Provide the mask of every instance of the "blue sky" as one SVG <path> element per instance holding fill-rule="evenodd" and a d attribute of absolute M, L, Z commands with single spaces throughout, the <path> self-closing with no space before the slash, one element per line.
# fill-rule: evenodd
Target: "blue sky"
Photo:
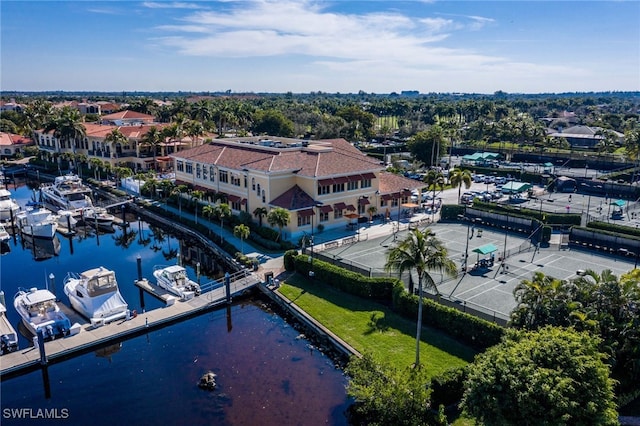
<path fill-rule="evenodd" d="M 250 0 L 234 1 L 33 1 L 1 0 L 0 5 L 0 89 L 26 91 L 58 90 L 73 91 L 203 91 L 270 92 L 387 93 L 400 91 L 490 93 L 500 90 L 511 93 L 595 91 L 640 91 L 640 1 L 352 1 Z"/>

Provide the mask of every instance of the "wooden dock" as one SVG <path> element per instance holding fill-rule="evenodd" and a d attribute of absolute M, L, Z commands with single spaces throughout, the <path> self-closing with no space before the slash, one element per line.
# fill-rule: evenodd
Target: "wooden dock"
<path fill-rule="evenodd" d="M 226 303 L 227 298 L 226 286 L 215 286 L 190 300 L 184 301 L 176 300 L 174 304 L 140 313 L 128 320 L 115 321 L 105 325 L 97 327 L 92 326 L 88 321 L 68 308 L 64 308 L 73 323 L 79 323 L 82 329 L 77 335 L 45 342 L 45 350 L 48 360 L 52 361 L 91 351 L 117 342 L 194 316 Z M 40 354 L 37 347 L 30 346 L 5 355 L 0 357 L 0 378 L 5 379 L 34 369 L 40 366 Z M 236 279 L 230 282 L 230 295 L 234 296 L 257 285 L 261 281 L 256 274 L 244 272 L 240 274 L 234 274 Z M 162 299 L 162 294 L 158 293 Z"/>

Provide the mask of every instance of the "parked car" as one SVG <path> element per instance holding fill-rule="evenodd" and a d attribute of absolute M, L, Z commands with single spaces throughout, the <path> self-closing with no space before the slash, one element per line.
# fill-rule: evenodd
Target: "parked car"
<path fill-rule="evenodd" d="M 506 177 L 502 176 L 497 176 L 499 177 L 495 177 L 495 179 L 494 183 L 497 185 L 502 185 L 506 184 L 507 181 Z"/>

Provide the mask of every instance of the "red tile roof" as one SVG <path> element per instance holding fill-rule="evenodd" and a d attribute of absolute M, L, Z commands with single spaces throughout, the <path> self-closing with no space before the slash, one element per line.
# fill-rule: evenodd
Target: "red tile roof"
<path fill-rule="evenodd" d="M 121 111 L 114 113 L 102 116 L 102 120 L 115 120 L 134 119 L 149 120 L 153 121 L 155 118 L 154 116 L 133 111 L 129 110 L 124 110 L 126 111 Z"/>
<path fill-rule="evenodd" d="M 314 207 L 316 203 L 313 198 L 309 195 L 297 185 L 294 186 L 279 196 L 270 203 L 270 205 L 284 208 L 291 211 L 294 210 L 308 209 Z"/>
<path fill-rule="evenodd" d="M 0 132 L 0 146 L 28 145 L 33 143 L 32 139 L 21 135 L 8 133 Z"/>
<path fill-rule="evenodd" d="M 379 188 L 380 194 L 402 193 L 404 189 L 420 189 L 426 185 L 421 182 L 398 175 L 386 172 L 382 172 L 378 175 L 379 179 Z"/>

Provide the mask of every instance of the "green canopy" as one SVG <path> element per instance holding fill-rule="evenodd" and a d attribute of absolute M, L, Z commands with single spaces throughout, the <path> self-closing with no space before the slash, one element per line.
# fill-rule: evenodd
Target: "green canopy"
<path fill-rule="evenodd" d="M 617 206 L 621 208 L 625 206 L 626 204 L 627 203 L 623 200 L 617 200 L 610 203 L 610 205 L 612 205 Z"/>
<path fill-rule="evenodd" d="M 485 245 L 484 245 L 477 248 L 472 251 L 474 252 L 484 255 L 497 251 L 497 250 L 496 246 L 490 243 Z"/>
<path fill-rule="evenodd" d="M 546 167 L 548 168 L 553 167 L 553 164 L 549 162 L 547 162 L 543 164 L 545 168 Z"/>

